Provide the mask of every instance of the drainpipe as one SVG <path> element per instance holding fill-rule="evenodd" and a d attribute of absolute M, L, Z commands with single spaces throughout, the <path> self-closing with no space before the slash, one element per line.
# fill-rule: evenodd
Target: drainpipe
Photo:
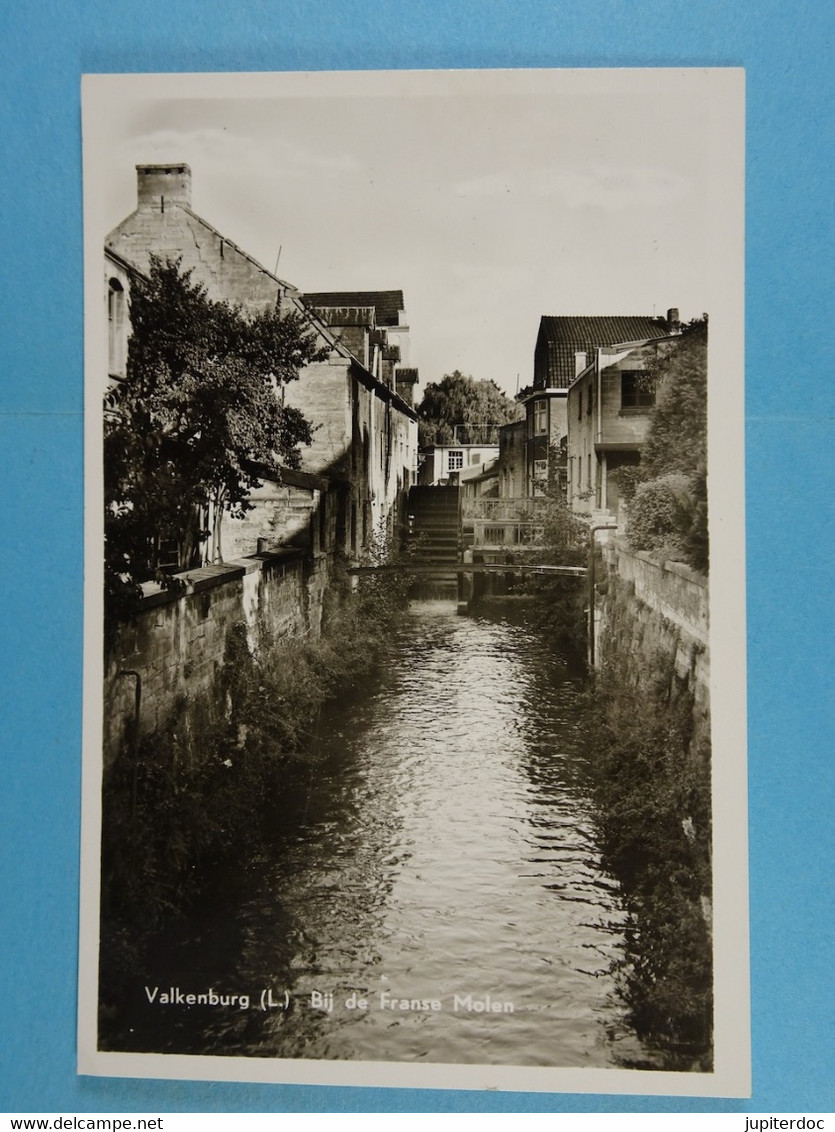
<path fill-rule="evenodd" d="M 590 538 L 587 575 L 588 587 L 587 656 L 589 669 L 593 669 L 595 662 L 595 539 L 595 533 L 600 530 L 617 530 L 617 523 L 603 523 L 590 526 Z"/>

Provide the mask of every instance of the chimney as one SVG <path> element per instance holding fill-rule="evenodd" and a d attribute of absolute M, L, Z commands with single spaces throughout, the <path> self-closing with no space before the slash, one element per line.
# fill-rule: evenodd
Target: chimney
<path fill-rule="evenodd" d="M 667 317 L 668 329 L 673 330 L 678 329 L 680 325 L 679 308 L 669 308 L 667 312 Z"/>
<path fill-rule="evenodd" d="M 587 367 L 587 353 L 583 351 L 577 351 L 574 356 L 575 361 L 574 370 L 574 376 L 576 377 Z"/>
<path fill-rule="evenodd" d="M 410 407 L 414 407 L 415 391 L 415 387 L 419 381 L 419 372 L 417 368 L 403 368 L 397 367 L 395 370 L 395 378 L 396 392 Z"/>
<path fill-rule="evenodd" d="M 169 165 L 137 165 L 137 197 L 139 207 L 149 206 L 164 212 L 166 203 L 191 206 L 191 170 L 187 164 L 171 164 Z"/>

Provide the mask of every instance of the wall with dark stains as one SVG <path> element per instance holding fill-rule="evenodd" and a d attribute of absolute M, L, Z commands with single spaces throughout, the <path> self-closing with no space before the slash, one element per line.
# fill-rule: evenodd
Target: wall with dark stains
<path fill-rule="evenodd" d="M 300 551 L 284 549 L 178 575 L 185 584 L 185 592 L 166 590 L 148 583 L 137 614 L 116 627 L 106 645 L 104 684 L 104 730 L 102 741 L 105 768 L 113 762 L 130 732 L 135 713 L 137 673 L 140 681 L 139 735 L 146 734 L 165 724 L 177 707 L 195 711 L 218 690 L 230 636 L 245 624 L 249 647 L 255 649 L 261 631 L 274 636 L 308 634 L 316 639 L 320 635 L 324 596 L 329 574 L 326 559 L 312 560 Z"/>

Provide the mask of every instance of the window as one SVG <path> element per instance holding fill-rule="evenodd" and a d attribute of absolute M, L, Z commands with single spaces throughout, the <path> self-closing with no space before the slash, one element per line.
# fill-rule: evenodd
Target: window
<path fill-rule="evenodd" d="M 111 278 L 109 282 L 108 295 L 108 317 L 110 322 L 114 322 L 118 320 L 121 312 L 123 288 L 120 282 L 115 278 Z"/>
<path fill-rule="evenodd" d="M 547 459 L 538 459 L 533 461 L 533 473 L 532 494 L 537 496 L 544 495 L 547 484 L 548 472 L 548 463 Z"/>
<path fill-rule="evenodd" d="M 588 396 L 587 415 L 591 416 L 593 411 L 594 395 L 594 387 L 590 382 L 588 390 Z"/>
<path fill-rule="evenodd" d="M 117 377 L 124 377 L 126 372 L 127 344 L 126 297 L 122 284 L 115 278 L 110 278 L 108 288 L 108 368 L 111 375 Z"/>
<path fill-rule="evenodd" d="M 463 450 L 450 450 L 448 453 L 448 472 L 459 471 L 463 466 Z"/>
<path fill-rule="evenodd" d="M 621 371 L 621 408 L 647 408 L 655 405 L 655 391 L 649 386 L 648 381 L 643 371 Z"/>
<path fill-rule="evenodd" d="M 582 419 L 583 409 L 583 397 L 582 388 L 578 390 L 578 420 Z"/>
<path fill-rule="evenodd" d="M 548 418 L 548 411 L 547 400 L 537 400 L 534 404 L 534 435 L 542 435 L 547 433 L 548 426 L 547 422 Z"/>

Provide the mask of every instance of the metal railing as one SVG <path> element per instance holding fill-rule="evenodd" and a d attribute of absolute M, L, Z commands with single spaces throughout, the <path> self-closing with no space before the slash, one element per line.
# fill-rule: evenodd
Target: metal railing
<path fill-rule="evenodd" d="M 513 520 L 497 521 L 493 519 L 477 519 L 472 522 L 472 547 L 488 549 L 531 547 L 543 546 L 544 541 L 544 526 L 542 522 Z"/>
<path fill-rule="evenodd" d="M 532 497 L 480 498 L 470 499 L 465 496 L 461 501 L 461 516 L 463 520 L 492 520 L 498 522 L 516 522 L 520 523 L 543 522 L 548 512 L 549 500 L 545 498 Z"/>

